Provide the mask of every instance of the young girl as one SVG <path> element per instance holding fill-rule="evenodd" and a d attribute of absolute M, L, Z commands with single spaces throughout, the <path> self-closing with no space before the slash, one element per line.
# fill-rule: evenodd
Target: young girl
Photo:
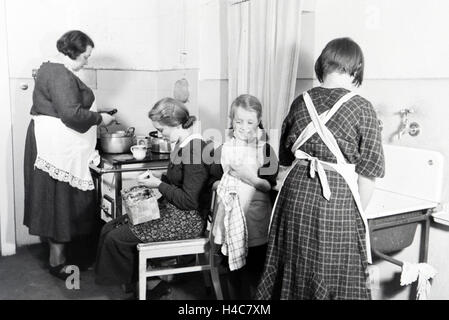
<path fill-rule="evenodd" d="M 249 299 L 256 286 L 263 267 L 265 256 L 268 230 L 272 206 L 270 198 L 270 191 L 275 184 L 278 170 L 278 161 L 274 151 L 264 138 L 264 132 L 261 123 L 262 107 L 258 99 L 250 95 L 241 95 L 231 104 L 230 118 L 232 122 L 232 130 L 230 139 L 217 149 L 214 159 L 222 165 L 211 167 L 212 174 L 221 178 L 220 184 L 217 189 L 218 203 L 215 225 L 213 232 L 215 243 L 222 245 L 221 252 L 228 257 L 228 263 L 230 271 L 230 282 L 233 298 L 244 299 Z"/>

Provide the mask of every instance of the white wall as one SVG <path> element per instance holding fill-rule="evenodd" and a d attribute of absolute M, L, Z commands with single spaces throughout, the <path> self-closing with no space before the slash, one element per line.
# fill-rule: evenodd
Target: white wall
<path fill-rule="evenodd" d="M 76 1 L 46 0 L 6 0 L 8 29 L 10 46 L 10 65 L 12 77 L 30 77 L 30 70 L 39 66 L 44 59 L 48 59 L 54 54 L 56 40 L 65 32 L 71 29 L 81 29 L 91 36 L 96 46 L 95 53 L 89 64 L 98 68 L 157 69 L 159 65 L 159 56 L 158 43 L 159 39 L 157 9 L 158 0 L 97 0 L 93 1 L 83 0 Z M 39 28 L 36 27 L 36 19 L 39 19 Z"/>
<path fill-rule="evenodd" d="M 217 129 L 222 135 L 226 127 L 228 99 L 227 88 L 228 58 L 227 49 L 227 12 L 226 7 L 228 2 L 225 0 L 202 0 L 200 7 L 199 32 L 199 93 L 198 97 L 199 111 L 203 130 L 209 130 L 204 133 L 207 139 L 215 134 L 209 129 Z"/>
<path fill-rule="evenodd" d="M 0 104 L 2 112 L 2 116 L 0 119 L 0 207 L 0 255 L 10 255 L 15 253 L 15 231 L 14 216 L 10 213 L 14 213 L 13 172 L 12 143 L 12 127 L 10 103 L 9 88 L 9 75 L 7 53 L 6 29 L 5 16 L 5 10 L 4 3 L 0 1 L 0 95 Z"/>
<path fill-rule="evenodd" d="M 443 39 L 449 27 L 447 16 L 449 8 L 449 3 L 444 0 L 423 1 L 419 0 L 397 0 L 393 1 L 385 0 L 317 0 L 317 30 L 316 34 L 317 48 L 322 48 L 331 39 L 343 36 L 350 36 L 360 44 L 364 50 L 367 62 L 366 72 L 368 78 L 381 79 L 437 78 L 449 76 L 449 64 L 445 62 L 449 54 L 449 43 Z"/>

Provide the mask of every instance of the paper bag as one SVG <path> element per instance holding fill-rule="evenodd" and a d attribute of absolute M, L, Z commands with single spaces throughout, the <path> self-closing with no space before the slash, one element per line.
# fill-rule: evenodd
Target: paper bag
<path fill-rule="evenodd" d="M 158 202 L 158 193 L 154 190 L 144 186 L 136 186 L 126 190 L 122 190 L 122 198 L 126 213 L 127 213 L 130 221 L 133 225 L 135 225 L 158 219 L 160 218 L 160 214 Z"/>

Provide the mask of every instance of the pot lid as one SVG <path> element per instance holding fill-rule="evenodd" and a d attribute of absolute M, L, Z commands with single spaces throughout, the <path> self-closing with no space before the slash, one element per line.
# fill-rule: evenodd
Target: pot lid
<path fill-rule="evenodd" d="M 103 128 L 107 131 L 101 131 L 101 136 L 104 137 L 119 138 L 126 137 L 130 137 L 134 136 L 134 134 L 135 128 L 133 127 L 128 128 L 125 132 L 125 130 L 120 130 L 112 132 L 109 132 L 107 128 L 101 127 Z"/>

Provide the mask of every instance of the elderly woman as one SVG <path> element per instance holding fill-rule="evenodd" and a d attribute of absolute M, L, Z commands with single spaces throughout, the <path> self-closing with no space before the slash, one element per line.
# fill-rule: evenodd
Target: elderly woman
<path fill-rule="evenodd" d="M 209 183 L 209 165 L 205 163 L 202 155 L 206 144 L 199 135 L 192 132 L 192 127 L 196 118 L 190 115 L 186 107 L 180 101 L 170 98 L 165 98 L 156 103 L 149 113 L 153 125 L 166 139 L 175 144 L 166 174 L 157 176 L 156 172 L 140 178 L 139 183 L 148 187 L 158 189 L 164 199 L 160 205 L 160 218 L 142 224 L 132 225 L 125 215 L 106 224 L 102 230 L 97 257 L 96 270 L 96 282 L 100 284 L 121 284 L 128 285 L 137 282 L 137 251 L 136 247 L 138 243 L 188 239 L 195 238 L 201 236 L 205 229 L 206 221 L 210 206 L 211 190 Z M 160 282 L 147 296 L 152 297 L 168 292 L 167 283 Z"/>
<path fill-rule="evenodd" d="M 281 166 L 289 167 L 275 205 L 269 237 L 268 250 L 261 282 L 258 287 L 257 298 L 262 299 L 371 299 L 371 294 L 367 284 L 367 265 L 370 259 L 369 239 L 364 211 L 372 195 L 376 177 L 384 176 L 384 158 L 379 127 L 375 112 L 370 102 L 351 91 L 355 86 L 360 86 L 363 80 L 364 62 L 362 50 L 355 42 L 347 38 L 332 40 L 324 49 L 315 66 L 316 74 L 322 85 L 312 89 L 300 96 L 294 101 L 282 127 L 279 156 Z"/>
<path fill-rule="evenodd" d="M 66 272 L 66 246 L 75 238 L 90 234 L 95 230 L 99 214 L 96 211 L 96 195 L 88 164 L 95 158 L 96 132 L 97 124 L 109 125 L 114 119 L 111 115 L 97 113 L 94 106 L 95 97 L 91 89 L 78 78 L 76 73 L 86 65 L 94 47 L 92 39 L 83 32 L 75 30 L 64 34 L 55 44 L 60 54 L 51 62 L 44 62 L 38 70 L 33 95 L 33 104 L 31 110 L 32 119 L 29 125 L 26 139 L 24 165 L 25 201 L 24 223 L 29 229 L 30 234 L 48 238 L 50 253 L 49 257 L 50 273 L 64 281 L 70 274 Z"/>

